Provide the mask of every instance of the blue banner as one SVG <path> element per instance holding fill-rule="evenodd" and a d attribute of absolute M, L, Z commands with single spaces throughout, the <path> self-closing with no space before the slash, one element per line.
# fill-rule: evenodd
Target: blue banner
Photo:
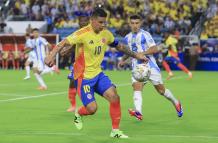
<path fill-rule="evenodd" d="M 208 53 L 204 54 L 201 54 L 198 59 L 196 70 L 200 70 L 213 71 L 218 71 L 218 53 Z"/>

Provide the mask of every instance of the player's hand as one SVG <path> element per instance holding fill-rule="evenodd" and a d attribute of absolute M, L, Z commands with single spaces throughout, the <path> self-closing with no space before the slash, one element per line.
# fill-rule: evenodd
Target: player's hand
<path fill-rule="evenodd" d="M 124 66 L 126 62 L 122 60 L 118 62 L 118 68 L 123 68 L 123 66 Z"/>
<path fill-rule="evenodd" d="M 146 63 L 148 62 L 148 60 L 143 53 L 136 53 L 136 57 L 135 58 L 139 60 L 141 60 Z"/>
<path fill-rule="evenodd" d="M 51 67 L 55 64 L 54 61 L 53 57 L 50 55 L 46 56 L 46 57 L 44 61 L 47 66 Z"/>

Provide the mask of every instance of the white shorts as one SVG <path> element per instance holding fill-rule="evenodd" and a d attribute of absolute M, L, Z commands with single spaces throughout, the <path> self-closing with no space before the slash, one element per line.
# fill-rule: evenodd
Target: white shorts
<path fill-rule="evenodd" d="M 27 60 L 29 63 L 35 62 L 34 61 L 35 59 L 30 56 L 29 56 Z"/>
<path fill-rule="evenodd" d="M 43 62 L 39 61 L 33 61 L 33 68 L 39 69 L 37 70 L 40 71 L 40 72 L 44 70 L 46 67 L 46 66 Z"/>
<path fill-rule="evenodd" d="M 31 63 L 34 62 L 36 61 L 34 60 L 37 60 L 33 53 L 29 53 L 27 61 Z"/>
<path fill-rule="evenodd" d="M 158 70 L 154 68 L 151 68 L 151 74 L 149 78 L 149 81 L 154 85 L 156 85 L 163 84 L 162 77 L 160 71 L 156 71 Z M 132 83 L 137 82 L 132 75 Z M 147 83 L 147 81 L 146 81 L 143 83 Z"/>

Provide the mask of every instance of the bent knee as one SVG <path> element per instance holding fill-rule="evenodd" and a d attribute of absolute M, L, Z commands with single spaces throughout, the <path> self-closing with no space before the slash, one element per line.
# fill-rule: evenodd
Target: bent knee
<path fill-rule="evenodd" d="M 116 102 L 120 100 L 120 97 L 116 94 L 112 95 L 111 94 L 110 102 Z"/>
<path fill-rule="evenodd" d="M 159 89 L 158 92 L 159 94 L 164 95 L 165 91 L 165 89 Z"/>
<path fill-rule="evenodd" d="M 90 115 L 96 114 L 95 113 L 97 110 L 97 106 L 90 106 L 92 107 L 88 106 L 90 107 L 86 107 L 87 110 Z"/>

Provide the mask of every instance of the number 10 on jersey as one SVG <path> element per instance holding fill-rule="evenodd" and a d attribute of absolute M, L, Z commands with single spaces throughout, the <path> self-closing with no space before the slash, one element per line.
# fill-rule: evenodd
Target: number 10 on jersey
<path fill-rule="evenodd" d="M 93 54 L 97 55 L 100 55 L 101 51 L 101 46 L 96 46 L 95 49 L 95 53 Z"/>

